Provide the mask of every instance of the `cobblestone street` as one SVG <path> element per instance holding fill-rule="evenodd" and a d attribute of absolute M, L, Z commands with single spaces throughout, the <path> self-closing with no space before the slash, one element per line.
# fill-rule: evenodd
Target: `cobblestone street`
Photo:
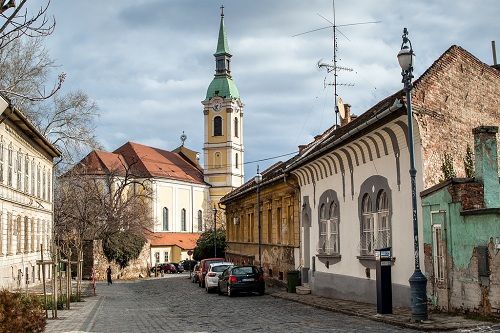
<path fill-rule="evenodd" d="M 98 284 L 98 298 L 88 298 L 83 309 L 72 310 L 78 319 L 69 318 L 58 320 L 49 320 L 46 332 L 215 332 L 386 332 L 417 332 L 412 330 L 397 327 L 356 317 L 349 316 L 318 309 L 305 305 L 269 296 L 243 295 L 232 298 L 215 294 L 207 294 L 205 290 L 190 282 L 184 274 L 165 278 L 132 282 L 118 282 L 110 286 Z M 493 330 L 484 330 L 485 333 Z"/>

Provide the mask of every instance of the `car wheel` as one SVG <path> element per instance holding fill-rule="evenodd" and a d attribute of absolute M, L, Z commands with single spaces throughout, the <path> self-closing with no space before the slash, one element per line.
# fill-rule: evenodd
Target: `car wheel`
<path fill-rule="evenodd" d="M 234 292 L 232 292 L 231 287 L 232 286 L 228 286 L 227 289 L 227 293 L 229 297 L 233 297 L 234 296 Z"/>

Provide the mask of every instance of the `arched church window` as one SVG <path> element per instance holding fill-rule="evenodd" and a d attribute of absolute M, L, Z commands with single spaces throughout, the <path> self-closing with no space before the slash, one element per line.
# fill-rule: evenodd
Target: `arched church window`
<path fill-rule="evenodd" d="M 238 118 L 235 117 L 234 120 L 234 132 L 235 137 L 239 137 L 239 125 Z"/>
<path fill-rule="evenodd" d="M 213 121 L 214 132 L 214 136 L 222 136 L 222 117 L 218 116 L 216 116 Z"/>
<path fill-rule="evenodd" d="M 185 231 L 187 230 L 186 223 L 186 209 L 183 208 L 181 211 L 181 231 Z"/>
<path fill-rule="evenodd" d="M 168 209 L 169 208 L 165 207 L 163 209 L 163 231 L 168 231 L 169 229 L 168 213 Z"/>
<path fill-rule="evenodd" d="M 235 168 L 237 169 L 239 168 L 239 164 L 238 153 L 236 153 L 235 156 Z"/>

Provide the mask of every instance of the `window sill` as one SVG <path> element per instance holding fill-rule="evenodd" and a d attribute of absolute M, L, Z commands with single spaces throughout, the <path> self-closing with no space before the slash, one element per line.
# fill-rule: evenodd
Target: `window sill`
<path fill-rule="evenodd" d="M 334 254 L 317 254 L 316 257 L 318 257 L 320 259 L 341 259 L 341 255 L 337 253 L 332 253 Z"/>
<path fill-rule="evenodd" d="M 375 262 L 376 261 L 376 257 L 373 255 L 359 255 L 361 256 L 357 256 L 356 258 L 361 261 L 371 261 Z M 392 257 L 391 260 L 394 265 L 395 260 L 396 262 L 396 257 Z"/>

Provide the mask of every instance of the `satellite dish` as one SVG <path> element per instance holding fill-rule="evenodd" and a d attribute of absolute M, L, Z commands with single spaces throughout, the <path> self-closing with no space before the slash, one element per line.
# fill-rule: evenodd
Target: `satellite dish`
<path fill-rule="evenodd" d="M 337 100 L 337 109 L 340 117 L 343 121 L 346 117 L 346 113 L 344 104 L 341 97 L 338 97 Z"/>

